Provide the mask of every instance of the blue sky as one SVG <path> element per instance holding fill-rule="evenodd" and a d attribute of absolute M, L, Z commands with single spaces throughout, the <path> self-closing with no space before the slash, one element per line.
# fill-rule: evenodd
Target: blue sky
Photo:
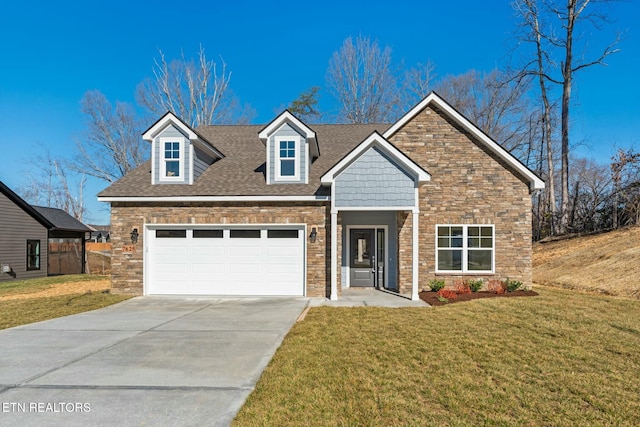
<path fill-rule="evenodd" d="M 0 125 L 3 133 L 0 180 L 17 191 L 25 184 L 26 161 L 45 146 L 55 155 L 72 156 L 75 141 L 82 136 L 85 123 L 78 104 L 86 90 L 99 89 L 111 101 L 135 102 L 134 92 L 139 82 L 152 74 L 153 61 L 160 47 L 168 58 L 178 57 L 182 49 L 187 57 L 195 56 L 201 43 L 211 59 L 222 56 L 232 72 L 231 87 L 242 103 L 250 103 L 257 113 L 254 123 L 265 123 L 271 120 L 279 107 L 286 105 L 311 86 L 325 86 L 324 76 L 331 56 L 348 36 L 368 36 L 391 48 L 394 63 L 407 69 L 429 59 L 435 64 L 437 75 L 460 74 L 471 69 L 487 71 L 503 65 L 515 31 L 513 12 L 508 1 L 370 1 L 365 3 L 344 1 L 305 2 L 301 1 L 130 1 L 25 1 L 5 3 L 0 18 Z M 621 52 L 609 58 L 607 67 L 593 67 L 576 76 L 572 117 L 572 140 L 579 155 L 607 163 L 615 147 L 640 146 L 640 87 L 638 80 L 640 65 L 640 1 L 612 3 L 612 23 L 598 33 L 589 28 L 585 34 L 594 50 L 612 40 L 616 31 L 625 31 L 624 39 L 619 45 Z M 97 202 L 95 195 L 107 185 L 90 179 L 85 195 L 89 216 L 86 222 L 107 223 L 109 218 L 106 204 Z M 330 95 L 322 90 L 320 97 L 322 110 L 333 108 Z"/>

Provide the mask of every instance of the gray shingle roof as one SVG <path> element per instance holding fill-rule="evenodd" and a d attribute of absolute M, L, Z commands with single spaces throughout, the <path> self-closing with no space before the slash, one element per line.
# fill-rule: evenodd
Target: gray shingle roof
<path fill-rule="evenodd" d="M 61 209 L 37 206 L 33 206 L 34 209 L 50 222 L 53 226 L 52 230 L 77 231 L 84 232 L 88 232 L 91 230 L 82 223 Z"/>
<path fill-rule="evenodd" d="M 389 124 L 318 124 L 310 126 L 316 133 L 321 155 L 312 165 L 308 184 L 266 184 L 265 173 L 266 149 L 258 137 L 258 133 L 265 125 L 229 125 L 204 126 L 197 128 L 199 133 L 226 156 L 212 165 L 191 185 L 169 184 L 151 185 L 151 165 L 148 161 L 98 194 L 99 197 L 157 197 L 180 196 L 268 196 L 272 195 L 297 196 L 328 195 L 328 189 L 320 185 L 320 177 L 374 131 L 383 132 L 388 128 Z"/>

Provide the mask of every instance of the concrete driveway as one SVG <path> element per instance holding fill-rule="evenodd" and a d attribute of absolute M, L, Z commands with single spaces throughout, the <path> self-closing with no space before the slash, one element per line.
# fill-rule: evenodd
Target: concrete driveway
<path fill-rule="evenodd" d="M 198 425 L 221 426 L 229 424 L 248 396 L 286 334 L 309 301 L 303 298 L 194 298 L 138 297 L 104 309 L 0 331 L 0 426 L 111 426 L 177 426 Z"/>

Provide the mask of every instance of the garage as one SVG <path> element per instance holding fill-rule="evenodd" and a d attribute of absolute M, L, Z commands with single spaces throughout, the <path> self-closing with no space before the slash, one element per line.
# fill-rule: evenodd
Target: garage
<path fill-rule="evenodd" d="M 208 226 L 148 226 L 146 232 L 147 250 L 145 260 L 145 295 L 203 295 L 256 296 L 303 296 L 305 287 L 305 231 L 303 225 L 295 226 L 254 226 L 250 227 Z"/>

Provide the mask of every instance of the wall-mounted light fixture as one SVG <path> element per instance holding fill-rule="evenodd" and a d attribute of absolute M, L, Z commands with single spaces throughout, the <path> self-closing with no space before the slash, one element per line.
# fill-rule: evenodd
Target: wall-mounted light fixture
<path fill-rule="evenodd" d="M 315 243 L 317 236 L 317 229 L 314 227 L 313 227 L 310 234 L 310 241 L 311 243 Z"/>
<path fill-rule="evenodd" d="M 138 233 L 138 229 L 136 228 L 134 228 L 131 233 L 130 235 L 132 244 L 136 244 L 137 243 L 139 234 Z"/>

